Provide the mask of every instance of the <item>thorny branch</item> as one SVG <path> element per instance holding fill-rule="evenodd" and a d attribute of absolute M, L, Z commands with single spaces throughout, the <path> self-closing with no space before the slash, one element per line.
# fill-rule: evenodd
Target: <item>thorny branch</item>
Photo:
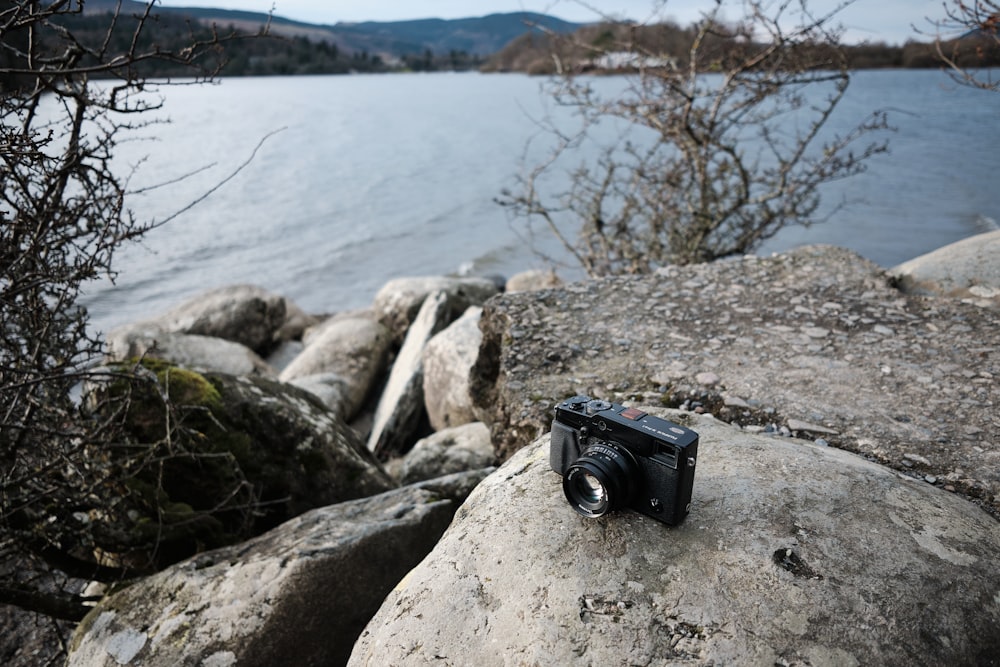
<path fill-rule="evenodd" d="M 642 25 L 606 24 L 585 35 L 592 41 L 558 46 L 562 53 L 598 53 L 578 61 L 578 67 L 559 77 L 551 92 L 561 110 L 569 111 L 581 129 L 567 142 L 561 120 L 549 120 L 555 145 L 547 159 L 522 173 L 517 191 L 506 190 L 499 201 L 528 226 L 540 219 L 589 275 L 649 272 L 664 264 L 700 262 L 749 252 L 786 226 L 812 224 L 819 204 L 819 188 L 825 183 L 862 172 L 867 159 L 888 149 L 885 140 L 864 142 L 873 133 L 888 129 L 885 113 L 877 112 L 842 134 L 832 136 L 827 129 L 851 79 L 833 19 L 848 2 L 825 14 L 813 14 L 804 0 L 769 3 L 747 0 L 740 21 L 722 22 L 722 2 L 716 2 L 693 27 L 685 29 L 660 21 Z M 611 85 L 580 73 L 607 62 L 626 62 L 621 90 L 600 96 L 597 91 Z M 553 189 L 553 173 L 575 158 L 581 146 L 597 147 L 593 157 L 568 170 L 568 187 Z"/>
<path fill-rule="evenodd" d="M 153 83 L 144 75 L 155 62 L 184 66 L 191 78 L 181 83 L 212 81 L 225 63 L 225 44 L 254 36 L 191 25 L 189 38 L 182 48 L 166 49 L 152 40 L 155 2 L 146 3 L 141 11 L 128 14 L 120 3 L 100 36 L 75 32 L 85 4 L 79 0 L 27 1 L 5 3 L 0 12 L 0 304 L 0 601 L 64 619 L 78 619 L 88 610 L 79 593 L 79 580 L 116 580 L 145 571 L 158 562 L 158 542 L 169 519 L 173 529 L 222 511 L 246 515 L 253 513 L 256 499 L 234 461 L 226 461 L 233 481 L 217 505 L 187 516 L 166 505 L 162 467 L 176 460 L 207 462 L 226 455 L 184 446 L 178 435 L 191 432 L 198 411 L 159 386 L 163 379 L 138 363 L 112 372 L 94 366 L 102 359 L 103 341 L 87 330 L 87 312 L 78 305 L 81 288 L 100 275 L 114 277 L 114 251 L 151 228 L 126 208 L 127 182 L 111 165 L 116 146 L 132 132 L 156 122 L 144 116 L 163 105 L 153 94 L 170 79 Z M 140 436 L 125 421 L 141 405 L 160 427 Z M 154 517 L 154 535 L 135 529 L 141 516 Z"/>

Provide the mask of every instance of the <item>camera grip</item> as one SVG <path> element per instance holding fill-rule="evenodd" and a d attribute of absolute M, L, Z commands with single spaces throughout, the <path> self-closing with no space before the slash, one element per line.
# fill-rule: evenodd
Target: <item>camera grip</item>
<path fill-rule="evenodd" d="M 552 470 L 560 474 L 564 474 L 567 467 L 580 456 L 580 450 L 579 431 L 558 421 L 553 420 L 550 438 L 550 465 Z"/>

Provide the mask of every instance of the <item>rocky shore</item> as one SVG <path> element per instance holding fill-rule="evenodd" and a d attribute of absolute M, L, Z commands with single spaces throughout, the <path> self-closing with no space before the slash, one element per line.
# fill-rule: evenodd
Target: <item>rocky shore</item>
<path fill-rule="evenodd" d="M 282 452 L 283 472 L 249 479 L 266 494 L 295 499 L 274 522 L 235 544 L 196 554 L 106 597 L 76 630 L 70 644 L 69 665 L 183 665 L 364 664 L 368 665 L 693 664 L 1000 664 L 1000 387 L 1000 232 L 965 241 L 887 272 L 844 249 L 816 246 L 780 255 L 664 269 L 654 275 L 562 285 L 548 273 L 527 273 L 504 283 L 482 278 L 415 278 L 390 281 L 367 310 L 329 315 L 306 314 L 286 298 L 249 285 L 223 288 L 108 335 L 110 361 L 153 358 L 206 378 L 225 400 L 212 408 L 230 432 L 244 428 L 256 448 Z M 691 516 L 671 528 L 630 511 L 590 521 L 572 513 L 547 462 L 549 428 L 555 403 L 578 392 L 643 407 L 699 431 L 702 445 Z M 35 665 L 29 646 L 2 649 L 10 665 Z M 324 460 L 321 479 L 307 461 Z"/>

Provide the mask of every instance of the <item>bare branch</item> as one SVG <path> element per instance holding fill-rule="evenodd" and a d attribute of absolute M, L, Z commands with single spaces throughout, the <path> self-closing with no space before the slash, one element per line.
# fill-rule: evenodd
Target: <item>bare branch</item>
<path fill-rule="evenodd" d="M 694 26 L 684 28 L 664 22 L 638 25 L 606 24 L 579 31 L 568 44 L 557 44 L 561 54 L 578 57 L 570 73 L 560 78 L 551 96 L 580 120 L 587 138 L 596 144 L 594 128 L 617 124 L 627 128 L 616 145 L 590 151 L 597 157 L 572 170 L 568 189 L 551 194 L 544 184 L 583 143 L 557 142 L 557 154 L 520 178 L 524 196 L 508 196 L 503 202 L 529 224 L 534 217 L 560 232 L 558 238 L 589 274 L 647 272 L 665 264 L 697 262 L 748 252 L 788 225 L 810 225 L 819 202 L 818 189 L 823 183 L 860 172 L 868 158 L 887 149 L 884 140 L 855 148 L 870 133 L 886 129 L 884 113 L 859 124 L 856 130 L 820 145 L 850 79 L 847 61 L 839 46 L 839 29 L 832 23 L 837 11 L 816 15 L 803 0 L 786 0 L 776 3 L 746 0 L 740 21 L 723 22 L 720 2 L 713 3 Z M 602 100 L 579 74 L 606 62 L 588 55 L 596 49 L 616 49 L 618 63 L 628 63 L 624 89 Z M 579 230 L 574 242 L 562 231 L 574 226 Z"/>
<path fill-rule="evenodd" d="M 232 456 L 192 446 L 199 428 L 216 428 L 198 406 L 189 406 L 161 388 L 162 376 L 140 364 L 110 372 L 93 368 L 103 358 L 103 341 L 87 330 L 88 314 L 78 305 L 80 292 L 89 279 L 112 274 L 116 249 L 164 221 L 142 224 L 125 205 L 128 180 L 111 165 L 116 146 L 133 132 L 156 122 L 142 117 L 163 103 L 149 97 L 146 76 L 160 65 L 181 66 L 196 81 L 211 81 L 224 62 L 224 44 L 247 36 L 189 26 L 188 43 L 167 49 L 155 42 L 153 1 L 133 16 L 119 8 L 96 33 L 80 1 L 7 2 L 0 11 L 0 282 L 0 601 L 60 618 L 78 619 L 84 611 L 76 579 L 118 580 L 163 563 L 157 540 L 173 531 L 191 531 L 223 514 L 241 526 L 253 512 L 257 499 Z M 230 482 L 204 509 L 168 506 L 168 495 L 159 492 L 152 473 L 178 461 L 225 465 Z M 131 421 L 139 410 L 154 422 L 162 414 L 162 429 L 145 433 Z M 246 161 L 202 197 L 199 202 L 246 167 Z"/>
<path fill-rule="evenodd" d="M 964 85 L 991 91 L 1000 91 L 1000 79 L 995 78 L 994 68 L 1000 63 L 1000 3 L 995 0 L 951 0 L 943 3 L 944 18 L 927 20 L 931 26 L 936 54 L 954 80 Z M 920 29 L 916 28 L 917 32 L 923 34 Z"/>

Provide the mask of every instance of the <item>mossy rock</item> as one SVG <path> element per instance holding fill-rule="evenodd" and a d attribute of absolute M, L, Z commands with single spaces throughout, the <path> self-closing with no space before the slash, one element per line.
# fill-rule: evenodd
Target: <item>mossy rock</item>
<path fill-rule="evenodd" d="M 240 541 L 269 529 L 309 509 L 379 493 L 396 486 L 352 430 L 310 394 L 292 386 L 261 378 L 196 373 L 155 359 L 129 366 L 142 381 L 115 380 L 105 390 L 118 399 L 127 394 L 126 428 L 133 444 L 120 451 L 127 452 L 129 476 L 123 486 L 129 529 L 117 526 L 106 531 L 108 545 L 97 545 L 114 552 L 135 549 L 143 553 L 155 553 L 152 564 L 158 568 L 202 550 Z"/>

